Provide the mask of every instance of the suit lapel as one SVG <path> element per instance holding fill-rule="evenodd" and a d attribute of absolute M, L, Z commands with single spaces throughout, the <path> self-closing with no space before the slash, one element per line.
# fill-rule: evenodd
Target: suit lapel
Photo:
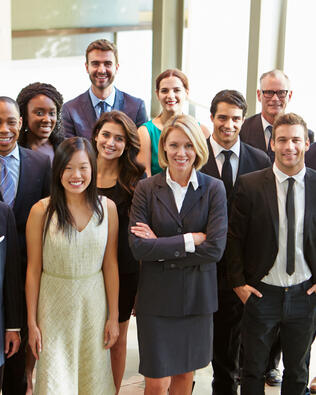
<path fill-rule="evenodd" d="M 304 247 L 307 240 L 307 235 L 309 234 L 311 214 L 312 212 L 312 208 L 315 203 L 315 201 L 313 201 L 313 197 L 314 197 L 316 193 L 316 189 L 313 182 L 311 182 L 310 177 L 310 172 L 308 168 L 307 167 L 304 181 L 305 183 L 305 206 L 304 219 L 303 240 Z"/>
<path fill-rule="evenodd" d="M 83 94 L 82 99 L 80 103 L 80 105 L 82 113 L 86 120 L 86 123 L 89 125 L 94 125 L 97 120 L 96 114 L 90 98 L 89 91 L 89 90 Z"/>
<path fill-rule="evenodd" d="M 181 222 L 178 211 L 176 205 L 172 190 L 171 189 L 166 182 L 166 175 L 165 171 L 158 175 L 157 178 L 157 183 L 154 188 L 153 191 L 154 194 L 157 198 L 165 207 L 172 217 L 177 221 L 178 225 L 182 226 L 181 225 Z"/>
<path fill-rule="evenodd" d="M 204 191 L 203 185 L 201 185 L 201 181 L 199 178 L 199 186 L 195 191 L 194 189 L 191 183 L 190 183 L 181 208 L 180 215 L 181 221 L 187 214 L 191 212 L 191 210 L 197 203 L 201 198 L 203 194 L 203 189 Z"/>
<path fill-rule="evenodd" d="M 209 152 L 209 156 L 208 161 L 203 168 L 202 171 L 204 173 L 217 178 L 219 179 L 221 178 L 219 173 L 213 150 L 211 145 L 210 142 L 209 137 L 207 140 L 207 144 Z"/>
<path fill-rule="evenodd" d="M 237 175 L 236 180 L 237 180 L 239 176 L 248 172 L 250 167 L 249 163 L 249 159 L 245 149 L 244 142 L 243 144 L 240 140 L 240 151 L 238 167 Z"/>
<path fill-rule="evenodd" d="M 122 111 L 124 107 L 124 97 L 122 92 L 116 88 L 115 87 L 116 92 L 115 93 L 115 98 L 113 106 L 113 109 Z"/>
<path fill-rule="evenodd" d="M 279 226 L 279 218 L 277 198 L 277 194 L 275 178 L 272 168 L 268 168 L 266 172 L 266 176 L 264 181 L 264 185 L 262 186 L 266 200 L 270 209 L 270 213 L 272 220 L 275 236 L 278 246 Z"/>
<path fill-rule="evenodd" d="M 17 192 L 13 208 L 14 214 L 18 213 L 21 206 L 23 202 L 23 200 L 27 194 L 29 182 L 28 183 L 28 178 L 32 173 L 31 168 L 31 164 L 28 157 L 27 152 L 24 148 L 20 147 L 19 146 L 20 164 L 19 176 Z"/>

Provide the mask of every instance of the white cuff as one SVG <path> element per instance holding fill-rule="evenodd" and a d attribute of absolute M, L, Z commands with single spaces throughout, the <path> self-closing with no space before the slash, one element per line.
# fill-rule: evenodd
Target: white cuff
<path fill-rule="evenodd" d="M 183 235 L 184 237 L 185 248 L 185 252 L 195 253 L 195 248 L 194 241 L 192 233 L 187 233 Z"/>

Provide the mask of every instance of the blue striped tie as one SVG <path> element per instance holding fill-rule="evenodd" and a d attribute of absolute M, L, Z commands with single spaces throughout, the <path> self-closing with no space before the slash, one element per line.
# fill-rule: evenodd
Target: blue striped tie
<path fill-rule="evenodd" d="M 11 207 L 13 207 L 15 196 L 15 185 L 14 180 L 11 174 L 8 169 L 8 167 L 6 162 L 6 158 L 2 157 L 0 157 L 1 168 L 0 177 L 0 191 L 4 202 L 8 204 Z"/>

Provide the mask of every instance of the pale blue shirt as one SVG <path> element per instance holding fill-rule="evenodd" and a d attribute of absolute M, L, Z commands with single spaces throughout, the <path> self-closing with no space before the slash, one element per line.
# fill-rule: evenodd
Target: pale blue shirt
<path fill-rule="evenodd" d="M 192 169 L 191 175 L 187 185 L 183 187 L 176 182 L 172 180 L 168 169 L 167 167 L 166 174 L 166 182 L 172 190 L 175 200 L 176 205 L 179 213 L 180 213 L 182 206 L 189 184 L 192 183 L 193 189 L 196 190 L 199 185 L 197 177 L 195 168 Z M 195 247 L 192 233 L 184 233 L 185 251 L 187 252 L 191 252 L 191 253 L 195 252 Z"/>
<path fill-rule="evenodd" d="M 100 100 L 97 96 L 96 97 L 92 91 L 91 87 L 90 86 L 89 93 L 96 115 L 96 116 L 98 120 L 101 114 L 101 109 L 99 105 L 98 106 L 99 102 L 103 101 L 107 102 L 105 103 L 112 108 L 114 104 L 116 91 L 114 86 L 111 93 L 105 100 Z"/>
<path fill-rule="evenodd" d="M 19 180 L 20 166 L 20 158 L 18 145 L 16 144 L 15 148 L 7 155 L 6 156 L 2 156 L 0 155 L 2 158 L 5 158 L 7 167 L 9 172 L 13 178 L 15 191 L 15 197 L 17 192 Z M 2 170 L 1 167 L 1 163 L 0 166 L 0 170 Z"/>

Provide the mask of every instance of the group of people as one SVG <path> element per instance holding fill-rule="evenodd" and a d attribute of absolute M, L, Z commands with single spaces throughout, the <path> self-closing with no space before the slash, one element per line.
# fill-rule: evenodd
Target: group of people
<path fill-rule="evenodd" d="M 88 91 L 64 104 L 62 95 L 49 83 L 33 83 L 23 88 L 16 100 L 0 95 L 0 298 L 2 307 L 0 321 L 0 373 L 3 395 L 60 394 L 118 394 L 125 369 L 127 332 L 131 313 L 136 314 L 140 361 L 139 372 L 145 376 L 145 395 L 191 395 L 195 370 L 213 363 L 213 395 L 235 395 L 240 382 L 242 395 L 264 394 L 264 384 L 282 385 L 282 395 L 300 395 L 316 392 L 316 379 L 308 389 L 310 352 L 316 329 L 316 209 L 313 198 L 316 194 L 316 160 L 316 146 L 313 135 L 299 115 L 285 111 L 292 94 L 288 77 L 278 69 L 262 74 L 257 94 L 262 106 L 261 113 L 246 119 L 247 104 L 242 94 L 234 90 L 222 90 L 213 97 L 210 109 L 213 132 L 190 116 L 183 114 L 183 107 L 189 93 L 189 82 L 184 73 L 176 69 L 164 70 L 156 79 L 156 95 L 161 105 L 161 113 L 148 122 L 144 101 L 117 89 L 114 84 L 119 65 L 117 47 L 106 39 L 91 42 L 86 51 L 86 70 L 92 83 Z M 284 368 L 282 378 L 277 370 L 282 351 Z M 32 378 L 36 360 L 36 381 L 33 389 Z"/>

